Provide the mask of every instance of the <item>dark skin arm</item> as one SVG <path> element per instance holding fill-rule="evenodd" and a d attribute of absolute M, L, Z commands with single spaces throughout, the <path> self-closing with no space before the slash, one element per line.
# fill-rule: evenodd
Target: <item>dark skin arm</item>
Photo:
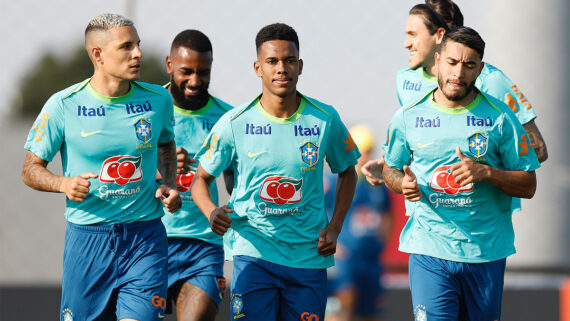
<path fill-rule="evenodd" d="M 226 205 L 218 208 L 212 201 L 210 193 L 210 186 L 215 177 L 211 175 L 207 172 L 199 165 L 191 185 L 191 195 L 195 203 L 209 220 L 212 231 L 220 235 L 224 235 L 231 225 L 231 218 L 226 214 L 234 211 Z"/>
<path fill-rule="evenodd" d="M 235 179 L 234 175 L 234 171 L 228 169 L 223 172 L 224 178 L 225 187 L 228 194 L 231 195 L 233 190 L 234 184 L 234 179 Z"/>
<path fill-rule="evenodd" d="M 317 247 L 319 253 L 324 256 L 328 256 L 333 255 L 336 251 L 337 240 L 342 228 L 345 218 L 353 199 L 357 179 L 357 175 L 353 165 L 346 170 L 338 175 L 335 193 L 335 203 L 332 218 L 328 225 L 320 231 L 319 239 Z"/>
<path fill-rule="evenodd" d="M 47 169 L 48 162 L 38 157 L 30 151 L 27 151 L 22 170 L 22 179 L 25 184 L 34 189 L 41 191 L 63 193 L 71 200 L 77 202 L 82 202 L 86 197 L 89 191 L 90 184 L 89 179 L 98 177 L 98 175 L 91 172 L 82 174 L 72 177 L 68 177 L 56 175 Z"/>
<path fill-rule="evenodd" d="M 158 171 L 164 182 L 158 187 L 154 197 L 160 198 L 163 203 L 167 208 L 169 212 L 173 213 L 179 210 L 181 206 L 181 200 L 178 192 L 176 188 L 177 157 L 177 156 L 175 142 L 173 141 L 163 144 L 158 144 L 158 154 L 157 165 Z"/>
<path fill-rule="evenodd" d="M 534 148 L 535 152 L 540 163 L 541 163 L 547 160 L 548 156 L 547 148 L 544 140 L 534 120 L 533 120 L 523 125 L 523 127 L 528 135 L 533 148 Z"/>

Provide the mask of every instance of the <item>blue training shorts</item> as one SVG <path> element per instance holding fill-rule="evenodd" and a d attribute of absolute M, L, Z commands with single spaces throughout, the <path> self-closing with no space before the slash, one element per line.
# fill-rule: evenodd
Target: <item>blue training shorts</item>
<path fill-rule="evenodd" d="M 445 260 L 423 255 L 411 254 L 409 260 L 409 276 L 415 319 L 419 321 L 430 320 L 500 320 L 505 267 L 506 259 L 485 263 L 464 263 Z"/>
<path fill-rule="evenodd" d="M 91 320 L 110 320 L 132 318 L 141 321 L 162 320 L 166 303 L 167 277 L 167 241 L 165 229 L 160 219 L 155 220 L 109 225 L 79 225 L 68 222 L 66 230 L 63 266 L 62 295 L 60 321 L 72 320 L 76 321 Z"/>
<path fill-rule="evenodd" d="M 179 281 L 185 281 L 201 289 L 207 293 L 218 306 L 225 295 L 225 286 L 226 282 L 223 276 L 224 253 L 221 245 L 212 244 L 201 240 L 189 238 L 168 238 L 168 290 Z M 168 301 L 175 299 L 169 295 Z"/>
<path fill-rule="evenodd" d="M 232 291 L 230 306 L 231 320 L 252 320 L 256 321 L 279 320 L 289 320 L 316 321 L 323 320 L 326 306 L 327 278 L 325 269 L 314 269 L 292 268 L 247 256 L 234 256 L 233 266 Z"/>

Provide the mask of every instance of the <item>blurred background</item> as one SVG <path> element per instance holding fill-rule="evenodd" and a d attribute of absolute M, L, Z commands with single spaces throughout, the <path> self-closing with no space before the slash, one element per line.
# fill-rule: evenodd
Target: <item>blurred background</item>
<path fill-rule="evenodd" d="M 173 37 L 182 30 L 191 28 L 203 31 L 212 40 L 214 59 L 210 92 L 233 105 L 242 103 L 261 92 L 261 85 L 253 70 L 255 55 L 255 35 L 261 27 L 274 22 L 283 22 L 295 27 L 300 39 L 300 55 L 305 64 L 298 86 L 300 92 L 335 106 L 346 124 L 367 123 L 371 125 L 379 142 L 384 141 L 387 123 L 399 106 L 396 96 L 395 77 L 396 71 L 408 63 L 408 52 L 403 48 L 405 23 L 410 9 L 417 1 L 364 0 L 360 1 L 300 0 L 278 1 L 255 0 L 183 1 L 139 1 L 135 0 L 84 2 L 65 0 L 53 0 L 48 2 L 0 0 L 1 65 L 0 84 L 0 161 L 0 204 L 0 320 L 13 320 L 18 316 L 28 320 L 54 320 L 59 312 L 59 292 L 65 223 L 63 195 L 36 192 L 26 187 L 19 177 L 25 152 L 23 146 L 35 117 L 49 96 L 57 91 L 91 76 L 92 67 L 83 48 L 83 33 L 88 21 L 96 15 L 107 12 L 120 13 L 133 19 L 139 33 L 143 55 L 141 80 L 161 84 L 169 81 L 163 66 Z M 487 43 L 484 60 L 500 68 L 515 82 L 532 104 L 538 116 L 536 122 L 548 146 L 549 158 L 537 172 L 538 186 L 534 199 L 523 201 L 523 211 L 513 217 L 515 228 L 517 253 L 508 259 L 503 315 L 503 320 L 558 320 L 563 318 L 563 280 L 570 275 L 570 177 L 567 161 L 570 157 L 570 148 L 565 140 L 566 128 L 570 121 L 570 109 L 566 100 L 570 87 L 570 60 L 563 57 L 570 48 L 570 2 L 563 0 L 528 1 L 504 0 L 459 1 L 458 4 L 465 18 L 465 25 L 475 28 Z M 386 320 L 412 320 L 411 303 L 407 289 L 406 256 L 396 251 L 399 231 L 405 219 L 396 197 L 393 234 L 383 259 L 390 272 L 383 278 L 388 289 Z M 61 162 L 57 158 L 48 168 L 61 173 Z"/>

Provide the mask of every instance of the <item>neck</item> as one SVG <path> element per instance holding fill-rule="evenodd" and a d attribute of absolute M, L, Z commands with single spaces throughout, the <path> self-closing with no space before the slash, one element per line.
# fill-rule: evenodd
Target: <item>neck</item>
<path fill-rule="evenodd" d="M 273 95 L 262 94 L 260 101 L 262 106 L 267 112 L 273 116 L 280 118 L 288 118 L 294 115 L 298 108 L 301 101 L 301 97 L 296 91 L 291 94 L 284 97 Z"/>
<path fill-rule="evenodd" d="M 130 81 L 125 79 L 120 79 L 109 75 L 105 75 L 100 73 L 95 72 L 93 76 L 90 81 L 91 86 L 99 93 L 104 96 L 111 97 L 119 97 L 125 95 L 129 92 L 130 88 Z"/>
<path fill-rule="evenodd" d="M 439 87 L 433 94 L 433 98 L 436 103 L 445 107 L 453 109 L 462 108 L 467 106 L 473 102 L 477 96 L 478 90 L 474 88 L 463 98 L 459 100 L 451 100 L 446 97 L 443 93 Z"/>
<path fill-rule="evenodd" d="M 437 78 L 438 74 L 436 65 L 435 65 L 433 61 L 431 64 L 424 66 L 423 67 L 426 73 L 431 76 Z"/>

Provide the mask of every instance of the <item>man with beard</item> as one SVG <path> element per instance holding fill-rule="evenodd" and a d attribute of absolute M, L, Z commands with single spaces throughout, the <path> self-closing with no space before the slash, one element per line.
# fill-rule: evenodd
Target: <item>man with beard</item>
<path fill-rule="evenodd" d="M 175 215 L 164 215 L 163 222 L 167 231 L 169 248 L 168 273 L 168 310 L 172 310 L 170 304 L 173 299 L 176 303 L 177 320 L 214 320 L 225 289 L 225 280 L 223 276 L 223 265 L 224 261 L 221 236 L 213 233 L 206 218 L 192 200 L 189 190 L 197 164 L 192 157 L 199 149 L 215 123 L 231 106 L 212 96 L 208 92 L 212 62 L 212 47 L 208 37 L 198 30 L 184 30 L 175 37 L 171 46 L 170 54 L 166 59 L 166 68 L 170 76 L 170 83 L 166 85 L 174 102 L 175 134 L 177 147 L 177 186 L 183 200 L 182 209 Z M 229 194 L 233 185 L 233 172 L 225 171 L 226 186 Z M 213 200 L 217 205 L 219 195 L 214 181 L 209 191 Z"/>
<path fill-rule="evenodd" d="M 405 28 L 406 36 L 403 48 L 409 50 L 409 65 L 399 70 L 396 76 L 398 101 L 402 107 L 407 107 L 417 102 L 430 92 L 437 87 L 437 71 L 434 61 L 434 55 L 441 44 L 442 38 L 446 31 L 463 25 L 463 16 L 458 6 L 450 0 L 427 0 L 423 4 L 418 4 L 411 8 Z M 544 162 L 548 157 L 547 147 L 540 131 L 535 122 L 537 116 L 531 104 L 518 87 L 498 68 L 486 62 L 475 84 L 478 89 L 486 94 L 504 102 L 511 108 L 529 136 L 530 140 L 540 162 Z M 382 167 L 384 163 L 382 158 L 370 161 L 361 168 L 370 184 L 374 185 L 382 185 Z M 519 211 L 521 207 L 520 199 L 514 197 L 512 207 L 513 211 Z"/>
<path fill-rule="evenodd" d="M 526 133 L 508 106 L 476 89 L 475 82 L 483 67 L 484 42 L 472 28 L 460 27 L 449 31 L 444 35 L 440 49 L 434 56 L 438 77 L 438 87 L 417 103 L 397 111 L 389 126 L 387 141 L 383 148 L 385 152 L 384 181 L 390 189 L 405 196 L 406 213 L 409 218 L 401 234 L 399 251 L 410 253 L 409 266 L 410 287 L 416 320 L 499 320 L 506 257 L 515 253 L 513 228 L 510 207 L 512 197 L 531 198 L 537 188 L 534 170 L 540 166 Z"/>

